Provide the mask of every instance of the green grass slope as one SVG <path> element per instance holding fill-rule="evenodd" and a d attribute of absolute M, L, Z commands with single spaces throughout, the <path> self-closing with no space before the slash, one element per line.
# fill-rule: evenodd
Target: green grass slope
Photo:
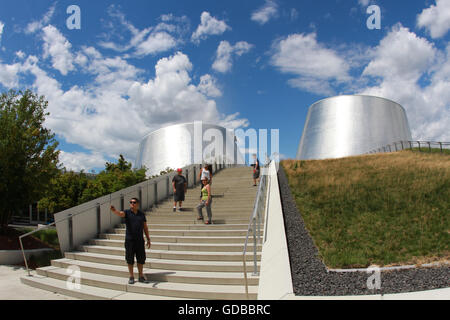
<path fill-rule="evenodd" d="M 368 155 L 338 159 L 306 161 L 286 160 L 281 163 L 287 174 L 290 187 L 298 208 L 325 264 L 330 268 L 366 267 L 373 264 L 382 266 L 404 264 L 416 264 L 449 259 L 450 227 L 449 223 L 450 209 L 450 157 L 444 154 L 404 151 L 393 153 Z"/>

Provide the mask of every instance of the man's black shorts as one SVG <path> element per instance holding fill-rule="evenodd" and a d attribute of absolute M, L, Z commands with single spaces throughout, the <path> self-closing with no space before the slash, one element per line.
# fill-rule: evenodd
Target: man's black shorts
<path fill-rule="evenodd" d="M 178 201 L 184 201 L 184 190 L 179 191 L 177 190 L 178 191 L 173 194 L 173 201 L 177 202 Z"/>
<path fill-rule="evenodd" d="M 144 239 L 140 240 L 127 240 L 129 239 L 125 240 L 125 258 L 127 262 L 127 264 L 133 265 L 134 263 L 134 258 L 136 255 L 136 260 L 138 264 L 145 264 L 146 257 L 145 248 L 145 243 Z"/>

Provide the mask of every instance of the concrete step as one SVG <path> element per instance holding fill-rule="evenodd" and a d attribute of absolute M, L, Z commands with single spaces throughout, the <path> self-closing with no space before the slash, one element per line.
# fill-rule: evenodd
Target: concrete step
<path fill-rule="evenodd" d="M 147 258 L 161 259 L 178 260 L 210 261 L 242 261 L 243 257 L 242 252 L 217 252 L 195 251 L 184 251 L 152 250 L 145 249 Z M 124 247 L 111 247 L 92 245 L 85 245 L 80 248 L 81 251 L 112 255 L 125 256 L 125 251 Z M 253 261 L 253 255 L 247 254 L 246 257 L 246 261 Z M 260 261 L 261 257 L 261 253 L 257 251 L 257 261 Z"/>
<path fill-rule="evenodd" d="M 249 212 L 252 212 L 254 206 L 248 207 L 236 206 L 236 207 L 231 204 L 220 206 L 216 204 L 218 203 L 213 202 L 211 207 L 212 213 L 224 213 L 226 214 L 231 213 L 231 214 L 235 213 L 239 213 L 243 215 L 247 216 Z M 189 212 L 198 213 L 197 208 L 198 202 L 194 205 L 183 204 L 183 209 L 181 213 Z M 160 207 L 153 213 L 173 213 L 173 202 L 170 206 L 164 207 Z M 205 211 L 205 208 L 202 209 Z"/>
<path fill-rule="evenodd" d="M 179 219 L 184 224 L 192 224 L 188 223 L 182 220 L 190 220 L 194 224 L 201 224 L 203 221 L 197 221 L 198 216 L 197 212 L 190 211 L 175 212 L 171 211 L 171 212 L 162 213 L 158 212 L 146 216 L 148 223 L 165 224 L 165 219 L 170 222 Z M 212 216 L 213 224 L 249 224 L 250 215 L 245 215 L 241 213 L 221 213 L 213 212 Z M 205 219 L 206 216 L 206 212 L 207 211 L 203 210 L 203 215 Z"/>
<path fill-rule="evenodd" d="M 222 243 L 213 243 L 215 244 L 207 243 L 165 243 L 152 241 L 151 246 L 151 250 L 185 251 L 208 252 L 243 252 L 244 248 L 244 243 L 237 244 L 229 243 L 224 244 Z M 89 242 L 90 245 L 102 246 L 111 247 L 124 247 L 124 241 L 120 240 L 98 239 L 91 239 Z M 253 251 L 253 243 L 249 243 L 246 250 Z M 261 246 L 257 245 L 257 250 L 261 250 Z"/>
<path fill-rule="evenodd" d="M 190 225 L 180 224 L 157 224 L 153 223 L 151 224 L 147 223 L 149 230 L 207 230 L 248 230 L 248 224 L 213 224 L 209 225 L 201 224 Z M 118 228 L 126 228 L 125 224 L 120 224 Z"/>
<path fill-rule="evenodd" d="M 244 274 L 241 272 L 210 272 L 188 271 L 179 270 L 146 268 L 147 272 L 143 272 L 148 280 L 158 282 L 190 283 L 207 284 L 230 285 L 245 285 Z M 81 272 L 85 272 L 97 274 L 105 274 L 128 279 L 129 275 L 128 266 L 121 266 L 97 263 L 98 262 L 89 262 L 63 258 L 63 259 L 52 260 L 52 266 L 67 269 L 72 266 L 75 266 L 79 268 Z M 258 285 L 258 277 L 253 276 L 251 272 L 247 272 L 248 285 Z M 135 279 L 138 279 L 138 274 L 136 269 L 135 272 Z"/>
<path fill-rule="evenodd" d="M 151 229 L 150 236 L 156 235 L 177 236 L 218 236 L 222 237 L 231 236 L 247 236 L 247 230 L 214 230 L 210 229 L 204 230 L 195 230 L 181 229 L 177 230 L 157 229 Z M 119 234 L 125 234 L 126 231 L 125 228 L 116 228 L 110 231 Z M 262 237 L 262 228 L 260 234 Z"/>
<path fill-rule="evenodd" d="M 196 215 L 192 215 L 189 217 L 182 215 L 171 214 L 166 216 L 155 216 L 147 217 L 147 222 L 150 224 L 182 224 L 186 225 L 195 224 L 204 224 L 204 221 L 198 220 Z M 238 218 L 213 218 L 213 224 L 248 224 L 249 220 L 246 218 L 242 218 L 236 217 Z"/>
<path fill-rule="evenodd" d="M 102 288 L 83 285 L 78 290 L 77 288 L 69 289 L 66 281 L 53 278 L 41 275 L 35 275 L 31 277 L 25 276 L 21 277 L 21 282 L 32 287 L 49 291 L 80 299 L 89 300 L 165 300 L 169 299 L 174 300 L 182 299 L 184 300 L 188 298 L 181 298 L 135 293 L 130 293 L 122 291 L 106 289 Z"/>
<path fill-rule="evenodd" d="M 145 265 L 146 268 L 155 269 L 165 269 L 176 270 L 218 272 L 243 272 L 243 261 L 219 261 L 221 262 L 212 261 L 176 260 L 162 259 L 147 258 Z M 123 266 L 127 265 L 123 256 L 83 252 L 69 252 L 65 253 L 65 257 L 69 259 L 106 264 Z M 254 266 L 247 263 L 247 267 L 253 270 Z M 259 264 L 257 264 L 257 269 L 259 272 Z"/>
<path fill-rule="evenodd" d="M 151 242 L 174 243 L 222 243 L 243 244 L 246 238 L 245 236 L 217 237 L 186 237 L 180 236 L 176 237 L 172 236 L 162 236 L 151 235 Z M 100 239 L 119 240 L 123 242 L 125 241 L 125 234 L 100 234 L 99 237 Z"/>
<path fill-rule="evenodd" d="M 129 292 L 181 298 L 206 299 L 222 299 L 229 300 L 246 299 L 245 288 L 243 285 L 213 285 L 201 284 L 179 283 L 152 281 L 148 284 L 145 284 L 137 282 L 130 286 L 126 278 L 107 275 L 96 274 L 87 272 L 81 272 L 80 283 L 81 287 L 87 286 L 92 287 L 117 291 L 122 292 Z M 64 281 L 67 281 L 71 276 L 65 268 L 61 268 L 50 266 L 48 267 L 40 268 L 36 270 L 39 275 Z M 256 299 L 257 295 L 257 286 L 249 286 L 250 299 Z M 144 273 L 149 272 L 145 268 Z"/>

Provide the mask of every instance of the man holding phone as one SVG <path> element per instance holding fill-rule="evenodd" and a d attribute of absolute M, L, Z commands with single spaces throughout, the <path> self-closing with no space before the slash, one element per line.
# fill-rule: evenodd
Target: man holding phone
<path fill-rule="evenodd" d="M 143 268 L 146 259 L 145 248 L 145 243 L 143 235 L 144 231 L 147 239 L 147 246 L 150 250 L 151 244 L 145 214 L 139 208 L 139 200 L 133 197 L 130 201 L 130 208 L 131 209 L 119 212 L 115 207 L 111 205 L 111 211 L 120 217 L 125 218 L 126 229 L 125 246 L 125 256 L 128 266 L 130 276 L 129 280 L 129 284 L 135 284 L 133 271 L 134 265 L 134 257 L 136 256 L 138 272 L 139 272 L 139 282 L 148 283 L 143 274 Z"/>

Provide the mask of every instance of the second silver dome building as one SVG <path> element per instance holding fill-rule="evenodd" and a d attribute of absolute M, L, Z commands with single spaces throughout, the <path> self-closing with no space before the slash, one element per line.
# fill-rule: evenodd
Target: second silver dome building
<path fill-rule="evenodd" d="M 136 167 L 140 168 L 144 166 L 148 169 L 147 175 L 154 175 L 159 173 L 169 167 L 173 169 L 183 167 L 191 164 L 212 163 L 243 163 L 243 157 L 237 146 L 235 136 L 233 131 L 217 125 L 204 123 L 200 121 L 167 126 L 152 132 L 147 135 L 141 140 L 136 161 Z"/>
<path fill-rule="evenodd" d="M 412 140 L 406 113 L 402 106 L 390 100 L 379 97 L 360 95 L 344 95 L 328 98 L 314 103 L 309 109 L 300 143 L 298 149 L 296 158 L 304 160 L 315 159 L 337 158 L 363 154 L 395 142 Z"/>

